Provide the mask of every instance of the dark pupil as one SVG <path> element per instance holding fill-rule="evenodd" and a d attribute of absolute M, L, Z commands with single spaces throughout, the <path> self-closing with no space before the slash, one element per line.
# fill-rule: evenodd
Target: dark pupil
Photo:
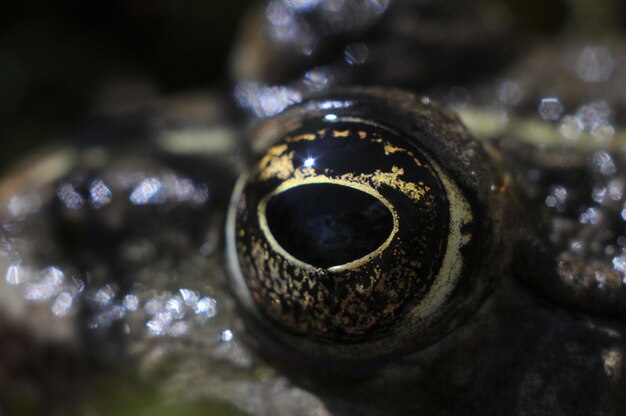
<path fill-rule="evenodd" d="M 346 186 L 331 184 L 310 184 L 295 187 L 276 195 L 267 202 L 266 215 L 269 228 L 279 245 L 296 258 L 313 266 L 326 268 L 347 263 L 358 259 L 374 251 L 387 240 L 393 229 L 393 221 L 392 214 L 382 202 L 367 193 Z"/>

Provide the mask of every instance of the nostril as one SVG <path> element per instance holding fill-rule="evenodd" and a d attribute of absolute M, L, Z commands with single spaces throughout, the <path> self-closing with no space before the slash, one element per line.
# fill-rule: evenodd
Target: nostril
<path fill-rule="evenodd" d="M 379 197 L 362 190 L 342 184 L 328 183 L 311 183 L 289 188 L 270 197 L 264 210 L 260 210 L 260 215 L 265 215 L 269 231 L 277 243 L 287 252 L 298 260 L 316 267 L 327 268 L 348 263 L 363 258 L 383 245 L 393 232 L 394 224 L 392 213 Z"/>

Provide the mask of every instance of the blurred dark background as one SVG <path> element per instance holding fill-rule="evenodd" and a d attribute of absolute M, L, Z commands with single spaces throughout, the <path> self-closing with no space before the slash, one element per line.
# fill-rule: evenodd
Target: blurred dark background
<path fill-rule="evenodd" d="M 226 60 L 234 40 L 243 14 L 254 0 L 57 0 L 53 2 L 41 0 L 4 0 L 0 20 L 0 143 L 2 147 L 0 163 L 15 159 L 15 155 L 71 130 L 92 110 L 94 101 L 111 84 L 140 80 L 155 87 L 159 93 L 167 94 L 196 89 L 224 88 L 228 83 Z M 521 32 L 548 34 L 558 31 L 567 15 L 566 0 L 504 0 L 504 4 L 510 9 Z"/>
<path fill-rule="evenodd" d="M 118 83 L 140 81 L 154 86 L 163 94 L 225 84 L 226 76 L 225 60 L 232 44 L 241 17 L 251 0 L 79 0 L 33 1 L 3 0 L 0 21 L 0 127 L 1 161 L 13 159 L 9 153 L 22 152 L 42 141 L 46 141 L 71 129 L 91 111 L 94 101 L 108 86 Z"/>

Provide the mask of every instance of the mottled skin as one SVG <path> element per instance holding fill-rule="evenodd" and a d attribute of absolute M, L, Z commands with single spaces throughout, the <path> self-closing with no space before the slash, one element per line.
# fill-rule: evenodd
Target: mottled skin
<path fill-rule="evenodd" d="M 239 50 L 234 69 L 236 80 L 288 85 L 305 95 L 310 93 L 300 79 L 307 70 L 322 62 L 338 84 L 394 85 L 454 106 L 474 134 L 487 143 L 495 163 L 502 163 L 511 174 L 514 191 L 510 238 L 515 244 L 513 266 L 504 272 L 488 298 L 455 331 L 425 348 L 379 360 L 312 360 L 275 341 L 260 329 L 243 323 L 227 283 L 221 242 L 223 216 L 232 187 L 243 162 L 237 143 L 248 135 L 231 128 L 233 118 L 211 97 L 160 100 L 139 111 L 120 116 L 79 135 L 77 143 L 26 162 L 0 182 L 0 265 L 6 276 L 0 285 L 0 414 L 135 414 L 149 411 L 164 414 L 347 415 L 417 414 L 422 415 L 620 415 L 626 413 L 626 362 L 625 291 L 618 258 L 623 246 L 622 195 L 599 197 L 600 189 L 624 178 L 623 129 L 625 48 L 618 34 L 608 43 L 617 65 L 609 80 L 589 85 L 567 66 L 544 57 L 588 43 L 563 40 L 511 56 L 514 44 L 496 18 L 487 25 L 480 10 L 453 2 L 398 1 L 385 12 L 385 20 L 352 13 L 350 23 L 320 39 L 307 60 L 283 44 L 268 41 L 254 24 L 247 26 L 254 42 Z M 586 133 L 577 141 L 564 142 L 555 123 L 541 122 L 534 111 L 540 97 L 561 96 L 567 111 L 601 98 L 612 107 L 615 132 L 613 141 L 597 143 Z M 54 265 L 65 273 L 62 290 L 49 282 L 37 293 L 20 274 Z M 368 59 L 354 67 L 343 63 L 343 44 L 363 39 L 370 45 Z M 217 316 L 197 312 L 198 303 L 185 303 L 192 292 L 217 301 Z M 90 193 L 97 178 L 109 185 L 110 195 Z M 58 301 L 61 291 L 77 294 L 67 311 Z M 10 204 L 14 195 L 36 196 L 40 203 Z M 302 23 L 314 28 L 325 24 L 323 12 Z M 503 80 L 515 80 L 522 93 L 502 87 Z M 569 191 L 562 202 L 554 188 L 562 185 Z M 168 313 L 168 330 L 153 326 Z M 410 19 L 427 16 L 413 33 Z M 128 294 L 136 296 L 140 307 L 133 309 Z M 161 189 L 155 192 L 149 179 L 157 179 Z M 505 110 L 510 117 L 507 124 L 498 116 Z M 506 53 L 491 53 L 506 44 Z"/>

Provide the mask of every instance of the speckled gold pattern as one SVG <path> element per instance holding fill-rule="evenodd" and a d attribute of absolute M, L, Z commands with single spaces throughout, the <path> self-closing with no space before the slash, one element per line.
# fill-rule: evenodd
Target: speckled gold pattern
<path fill-rule="evenodd" d="M 366 336 L 382 336 L 397 321 L 418 305 L 421 298 L 427 295 L 441 264 L 447 240 L 449 208 L 445 189 L 428 159 L 390 130 L 354 122 L 326 123 L 317 121 L 314 126 L 306 125 L 272 145 L 256 164 L 243 191 L 238 208 L 236 245 L 241 269 L 252 298 L 263 314 L 291 332 L 315 336 L 337 341 L 354 342 Z M 267 201 L 277 194 L 293 187 L 306 186 L 313 183 L 330 183 L 350 187 L 368 193 L 384 203 L 393 216 L 394 225 L 389 237 L 378 249 L 360 259 L 326 268 L 315 267 L 292 256 L 288 247 L 281 247 L 273 237 L 264 217 Z"/>
<path fill-rule="evenodd" d="M 297 168 L 294 159 L 295 154 L 287 144 L 280 144 L 271 147 L 255 168 L 256 175 L 262 180 L 274 178 L 285 180 L 290 178 L 307 178 L 311 177 L 330 178 L 327 174 L 332 172 L 328 168 L 318 174 L 314 168 L 301 166 Z M 348 173 L 341 175 L 340 179 L 353 183 L 366 184 L 374 188 L 384 185 L 400 190 L 410 198 L 417 201 L 426 196 L 430 188 L 424 185 L 423 181 L 413 182 L 403 180 L 405 169 L 394 164 L 389 171 L 382 171 L 378 169 L 371 173 Z M 413 151 L 394 145 L 382 138 L 380 133 L 368 133 L 360 130 L 356 132 L 360 139 L 383 145 L 383 149 L 386 156 L 399 152 L 405 153 L 410 156 L 418 167 L 422 167 L 422 162 L 414 155 Z M 302 141 L 312 141 L 329 136 L 336 138 L 347 138 L 354 133 L 349 130 L 323 129 L 314 134 L 300 134 L 296 136 L 289 136 L 284 140 L 288 143 L 296 143 Z"/>

